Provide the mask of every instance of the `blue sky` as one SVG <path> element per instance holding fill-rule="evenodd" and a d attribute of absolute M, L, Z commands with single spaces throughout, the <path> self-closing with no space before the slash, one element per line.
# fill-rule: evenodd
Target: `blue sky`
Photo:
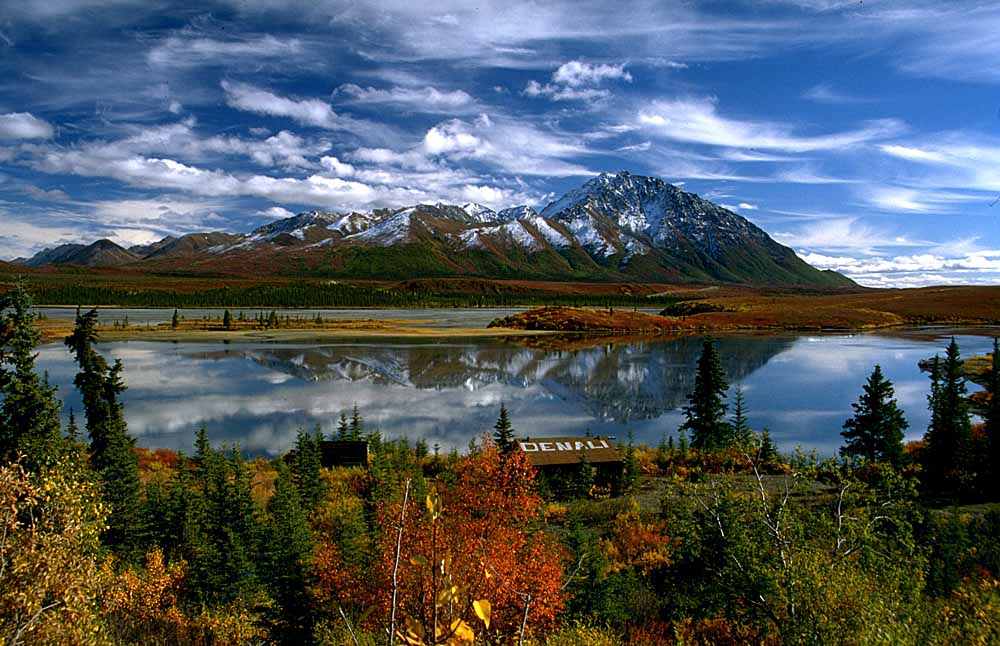
<path fill-rule="evenodd" d="M 742 213 L 817 266 L 839 269 L 870 286 L 1000 282 L 1000 5 L 988 2 L 803 0 L 602 2 L 579 1 L 379 2 L 232 0 L 175 3 L 164 0 L 0 0 L 0 258 L 14 258 L 58 243 L 107 237 L 128 245 L 205 229 L 241 231 L 305 209 L 354 210 L 428 202 L 479 202 L 494 207 L 544 203 L 599 172 L 621 170 L 656 175 Z"/>

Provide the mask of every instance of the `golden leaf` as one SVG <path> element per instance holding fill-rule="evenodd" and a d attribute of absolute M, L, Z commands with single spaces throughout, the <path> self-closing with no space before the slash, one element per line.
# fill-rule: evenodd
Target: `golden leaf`
<path fill-rule="evenodd" d="M 460 619 L 456 619 L 451 626 L 454 637 L 456 639 L 461 643 L 473 644 L 475 640 L 475 634 L 471 627 L 462 620 Z"/>
<path fill-rule="evenodd" d="M 476 614 L 483 622 L 486 628 L 489 630 L 491 614 L 491 603 L 485 599 L 480 600 L 475 600 L 473 603 L 473 608 Z"/>

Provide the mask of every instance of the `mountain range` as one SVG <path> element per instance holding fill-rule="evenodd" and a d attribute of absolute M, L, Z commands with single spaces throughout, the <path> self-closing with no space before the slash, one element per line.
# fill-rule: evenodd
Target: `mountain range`
<path fill-rule="evenodd" d="M 497 278 L 671 282 L 716 282 L 837 287 L 854 283 L 836 272 L 817 270 L 742 216 L 657 178 L 621 173 L 599 175 L 540 209 L 518 206 L 497 211 L 478 204 L 420 204 L 403 208 L 344 213 L 310 211 L 270 223 L 245 234 L 217 232 L 192 233 L 126 249 L 105 238 L 88 245 L 65 244 L 19 261 L 27 265 L 133 266 L 150 269 L 204 273 L 317 276 L 353 278 L 399 278 L 465 276 Z"/>

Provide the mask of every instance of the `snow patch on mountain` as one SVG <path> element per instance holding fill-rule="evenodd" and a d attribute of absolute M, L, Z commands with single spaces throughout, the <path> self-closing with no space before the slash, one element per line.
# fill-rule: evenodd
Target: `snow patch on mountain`
<path fill-rule="evenodd" d="M 398 212 L 365 230 L 358 233 L 346 236 L 345 240 L 373 242 L 386 246 L 405 241 L 408 237 L 411 229 L 413 215 L 417 211 L 417 207 L 411 207 Z"/>
<path fill-rule="evenodd" d="M 604 238 L 594 225 L 593 220 L 590 216 L 585 215 L 565 222 L 564 223 L 570 231 L 579 244 L 585 248 L 600 254 L 605 257 L 613 255 L 616 251 L 614 245 Z"/>
<path fill-rule="evenodd" d="M 481 223 L 497 222 L 497 213 L 491 209 L 483 205 L 476 203 L 467 203 L 461 206 L 461 209 L 467 213 L 472 220 Z"/>
<path fill-rule="evenodd" d="M 484 236 L 507 241 L 529 251 L 540 251 L 545 247 L 520 221 L 516 221 L 494 226 L 477 228 L 462 233 L 458 236 L 466 248 L 485 248 Z"/>
<path fill-rule="evenodd" d="M 538 215 L 538 212 L 532 207 L 525 205 L 521 205 L 501 210 L 497 214 L 497 219 L 502 222 L 507 222 L 511 221 L 531 218 Z"/>
<path fill-rule="evenodd" d="M 544 218 L 531 209 L 532 215 L 519 219 L 519 221 L 529 223 L 535 227 L 543 238 L 551 245 L 558 248 L 563 248 L 571 245 L 571 241 L 561 232 L 555 228 Z"/>

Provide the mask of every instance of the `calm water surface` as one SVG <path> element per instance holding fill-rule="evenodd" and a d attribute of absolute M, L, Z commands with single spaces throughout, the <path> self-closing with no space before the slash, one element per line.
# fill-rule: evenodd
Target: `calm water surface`
<path fill-rule="evenodd" d="M 246 453 L 272 455 L 290 448 L 298 429 L 333 429 L 339 415 L 357 403 L 367 424 L 390 436 L 426 437 L 431 445 L 462 448 L 493 425 L 501 402 L 506 403 L 518 433 L 531 435 L 608 434 L 624 438 L 630 429 L 638 440 L 655 445 L 664 433 L 672 434 L 682 421 L 681 407 L 691 386 L 702 339 L 690 337 L 565 351 L 538 350 L 490 339 L 414 340 L 367 339 L 315 344 L 257 344 L 122 342 L 99 344 L 98 349 L 106 358 L 122 358 L 128 391 L 123 395 L 129 427 L 141 446 L 190 450 L 196 428 L 204 422 L 214 443 L 240 443 Z M 951 330 L 922 330 L 888 335 L 750 335 L 722 337 L 717 343 L 729 381 L 743 385 L 751 424 L 757 429 L 767 427 L 782 450 L 804 447 L 832 455 L 841 444 L 840 429 L 875 362 L 895 384 L 897 399 L 910 424 L 908 440 L 921 436 L 927 424 L 926 397 L 929 380 L 916 367 L 919 360 L 944 351 Z M 47 371 L 68 411 L 83 409 L 71 382 L 77 368 L 61 343 L 39 348 L 38 368 Z M 499 311 L 407 312 L 411 316 L 461 327 L 482 316 L 492 319 Z M 963 357 L 988 352 L 995 329 L 958 332 Z M 368 312 L 366 316 L 398 317 L 398 312 Z"/>

